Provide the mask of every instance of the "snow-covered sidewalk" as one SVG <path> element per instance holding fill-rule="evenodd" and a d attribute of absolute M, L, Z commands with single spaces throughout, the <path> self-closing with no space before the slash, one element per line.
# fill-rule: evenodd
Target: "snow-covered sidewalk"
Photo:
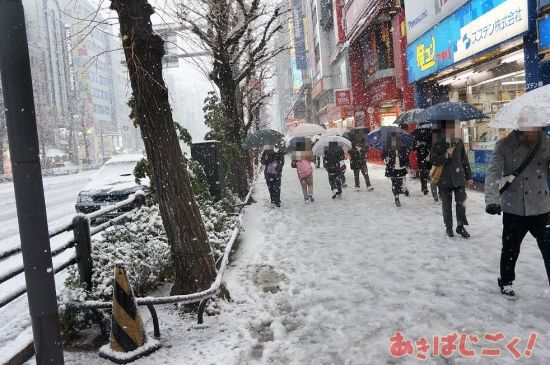
<path fill-rule="evenodd" d="M 162 348 L 135 364 L 444 364 L 511 364 L 516 362 L 506 346 L 515 336 L 522 341 L 516 346 L 522 357 L 521 363 L 550 364 L 550 292 L 542 259 L 535 242 L 530 236 L 525 240 L 517 267 L 516 289 L 521 298 L 515 302 L 503 300 L 496 284 L 499 265 L 501 225 L 500 218 L 485 215 L 482 193 L 470 192 L 467 209 L 472 239 L 445 238 L 440 206 L 433 203 L 430 196 L 421 195 L 418 182 L 409 182 L 410 197 L 402 197 L 403 208 L 394 207 L 390 184 L 379 166 L 369 166 L 375 191 L 363 192 L 353 192 L 353 175 L 347 172 L 348 187 L 341 198 L 332 201 L 326 171 L 314 170 L 316 204 L 304 204 L 296 174 L 287 164 L 283 173 L 281 209 L 271 207 L 263 178 L 258 182 L 254 196 L 258 202 L 247 208 L 240 246 L 226 277 L 233 302 L 216 304 L 217 316 L 205 318 L 205 326 L 193 324 L 194 318 L 182 319 L 173 307 L 168 306 L 160 311 Z M 417 360 L 417 355 L 394 358 L 390 353 L 390 337 L 399 331 L 413 342 L 425 337 L 432 344 L 433 336 L 445 337 L 453 333 L 475 335 L 468 338 L 465 350 L 475 350 L 475 356 L 468 359 L 459 353 L 458 339 L 456 351 L 449 360 L 429 356 L 426 361 Z M 105 364 L 93 353 L 68 353 L 66 363 Z M 531 359 L 524 356 L 527 341 L 533 332 L 539 335 Z M 498 357 L 482 356 L 482 349 L 499 348 L 503 353 Z M 483 336 L 501 332 L 506 338 L 495 344 Z"/>

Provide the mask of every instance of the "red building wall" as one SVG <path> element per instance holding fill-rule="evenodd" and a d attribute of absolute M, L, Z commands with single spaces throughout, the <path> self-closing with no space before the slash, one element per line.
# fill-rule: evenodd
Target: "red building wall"
<path fill-rule="evenodd" d="M 364 62 L 364 58 L 362 49 L 358 42 L 350 44 L 349 51 L 349 63 L 352 89 L 354 104 L 354 108 L 356 119 L 356 126 L 365 126 L 365 116 L 367 112 L 367 108 L 368 104 L 364 81 L 364 70 L 363 66 Z"/>
<path fill-rule="evenodd" d="M 414 90 L 412 85 L 408 83 L 408 79 L 406 61 L 406 49 L 407 43 L 405 23 L 405 14 L 403 9 L 394 18 L 392 21 L 393 37 L 393 42 L 395 59 L 396 83 L 397 88 L 401 91 L 402 103 L 402 109 L 400 112 L 406 111 L 414 108 Z"/>

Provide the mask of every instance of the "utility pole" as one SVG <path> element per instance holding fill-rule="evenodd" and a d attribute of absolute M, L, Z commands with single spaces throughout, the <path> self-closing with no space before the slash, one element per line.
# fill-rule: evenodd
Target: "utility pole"
<path fill-rule="evenodd" d="M 21 244 L 29 306 L 37 364 L 63 364 L 63 353 L 59 331 L 57 302 L 44 196 L 39 156 L 39 148 L 28 47 L 22 0 L 0 0 L 0 69 L 6 114 L 8 135 Z"/>

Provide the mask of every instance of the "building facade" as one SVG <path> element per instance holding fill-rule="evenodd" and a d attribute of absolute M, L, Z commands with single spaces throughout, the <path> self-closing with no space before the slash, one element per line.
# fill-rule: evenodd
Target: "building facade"
<path fill-rule="evenodd" d="M 79 159 L 87 164 L 101 165 L 104 161 L 122 150 L 122 142 L 121 133 L 118 122 L 113 60 L 113 40 L 111 28 L 108 24 L 102 24 L 103 18 L 97 12 L 97 6 L 86 0 L 71 1 L 65 0 L 65 17 L 67 37 L 67 41 L 70 46 L 70 61 L 72 68 L 72 77 L 75 99 L 76 99 L 74 117 L 77 126 L 79 139 Z M 89 19 L 93 14 L 95 20 L 92 24 Z"/>
<path fill-rule="evenodd" d="M 349 44 L 349 58 L 356 124 L 366 126 L 372 129 L 382 125 L 391 125 L 402 111 L 409 109 L 413 105 L 412 90 L 406 82 L 405 56 L 402 51 L 405 45 L 406 36 L 405 34 L 403 9 L 400 1 L 392 0 L 352 0 L 345 5 L 346 37 Z"/>
<path fill-rule="evenodd" d="M 544 41 L 548 35 L 548 26 L 544 26 L 548 11 L 548 2 L 532 0 L 461 0 L 449 1 L 438 7 L 432 4 L 426 8 L 419 7 L 416 0 L 405 0 L 407 26 L 409 33 L 407 50 L 408 80 L 415 88 L 415 106 L 422 108 L 447 100 L 466 102 L 479 109 L 491 119 L 506 103 L 540 86 L 550 83 L 550 66 Z M 497 139 L 507 132 L 490 129 L 488 120 L 463 122 L 461 126 L 462 137 L 469 152 L 475 180 L 484 181 L 488 161 Z"/>
<path fill-rule="evenodd" d="M 24 0 L 24 5 L 31 66 L 38 133 L 42 160 L 46 161 L 46 154 L 49 149 L 60 149 L 75 157 L 76 153 L 74 130 L 71 130 L 72 124 L 70 85 L 70 68 L 68 60 L 68 51 L 65 35 L 65 25 L 62 4 L 57 0 L 50 0 L 38 1 Z"/>

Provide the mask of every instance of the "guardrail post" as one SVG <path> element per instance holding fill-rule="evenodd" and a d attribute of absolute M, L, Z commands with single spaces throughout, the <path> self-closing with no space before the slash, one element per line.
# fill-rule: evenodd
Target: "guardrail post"
<path fill-rule="evenodd" d="M 145 205 L 146 201 L 146 194 L 141 190 L 140 190 L 135 193 L 134 203 L 136 208 L 138 208 L 138 209 Z"/>
<path fill-rule="evenodd" d="M 75 243 L 75 248 L 78 261 L 78 269 L 81 282 L 86 284 L 88 290 L 92 290 L 92 278 L 93 266 L 91 254 L 92 250 L 90 228 L 90 222 L 87 216 L 80 214 L 73 217 L 73 228 Z"/>

